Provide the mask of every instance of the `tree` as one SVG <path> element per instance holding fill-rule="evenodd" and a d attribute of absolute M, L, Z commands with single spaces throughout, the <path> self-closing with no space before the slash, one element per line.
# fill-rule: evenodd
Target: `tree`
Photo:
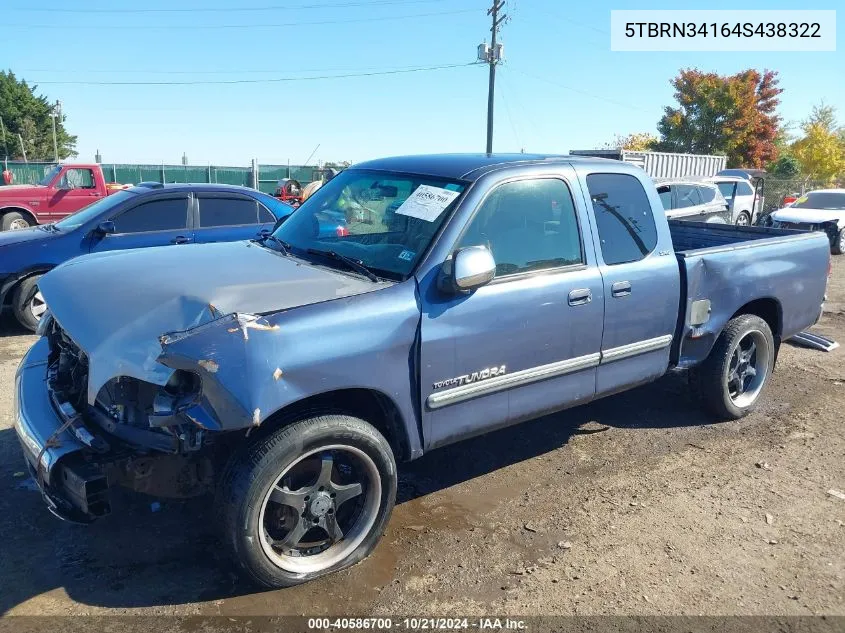
<path fill-rule="evenodd" d="M 44 95 L 35 95 L 36 86 L 31 87 L 23 80 L 18 80 L 13 73 L 0 71 L 0 112 L 5 130 L 5 144 L 0 137 L 0 155 L 13 159 L 22 159 L 23 155 L 18 138 L 18 133 L 22 137 L 28 160 L 54 160 L 52 123 L 50 117 L 52 106 Z M 56 135 L 59 158 L 64 159 L 76 155 L 75 149 L 77 137 L 69 134 L 64 127 L 64 115 L 56 116 Z"/>
<path fill-rule="evenodd" d="M 773 161 L 767 169 L 772 175 L 778 178 L 788 180 L 797 178 L 801 172 L 801 164 L 795 156 L 789 155 L 781 155 L 777 160 Z"/>
<path fill-rule="evenodd" d="M 614 140 L 604 145 L 608 149 L 621 149 L 633 151 L 646 151 L 653 150 L 658 141 L 656 136 L 647 132 L 634 133 L 624 136 L 617 134 L 614 136 Z"/>
<path fill-rule="evenodd" d="M 743 166 L 759 168 L 777 157 L 776 140 L 781 120 L 775 112 L 779 102 L 778 95 L 783 91 L 778 86 L 777 73 L 772 71 L 758 72 L 752 68 L 730 76 L 721 76 L 715 73 L 705 73 L 695 69 L 683 69 L 671 82 L 675 89 L 675 97 L 679 107 L 667 106 L 657 128 L 661 137 L 656 149 L 664 151 L 707 154 L 727 154 L 729 166 Z"/>
<path fill-rule="evenodd" d="M 802 173 L 807 179 L 830 183 L 845 174 L 845 129 L 839 127 L 836 118 L 836 111 L 834 107 L 821 104 L 813 107 L 809 117 L 802 122 L 803 137 L 793 143 L 791 150 L 800 165 Z"/>

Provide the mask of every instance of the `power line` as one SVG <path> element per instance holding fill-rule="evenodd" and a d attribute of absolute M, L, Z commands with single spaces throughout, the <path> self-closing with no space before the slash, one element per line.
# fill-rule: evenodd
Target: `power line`
<path fill-rule="evenodd" d="M 274 74 L 279 72 L 279 67 L 269 69 L 198 70 L 179 70 L 145 69 L 131 68 L 132 74 L 181 75 L 231 75 L 260 74 Z M 369 66 L 318 68 L 311 68 L 287 69 L 291 72 L 308 72 L 317 73 L 340 72 L 358 72 L 414 69 L 421 66 L 413 65 L 411 66 Z M 122 76 L 126 75 L 128 69 L 86 69 L 81 71 L 77 68 L 55 68 L 48 68 L 16 69 L 16 74 L 33 73 L 45 73 L 65 75 L 69 73 L 80 73 L 85 75 L 96 74 L 118 74 Z"/>
<path fill-rule="evenodd" d="M 340 24 L 374 22 L 410 19 L 414 18 L 433 17 L 471 13 L 476 13 L 475 9 L 464 9 L 460 10 L 425 13 L 409 14 L 397 16 L 382 16 L 362 18 L 349 18 L 328 20 L 303 21 L 280 23 L 233 24 L 203 25 L 192 24 L 188 25 L 156 24 L 144 25 L 129 24 L 107 25 L 93 25 L 85 24 L 72 26 L 74 30 L 84 29 L 89 30 L 178 30 L 183 31 L 187 29 L 191 30 L 208 29 L 216 30 L 237 29 L 267 28 Z M 5 27 L 40 29 L 54 29 L 68 30 L 68 25 L 22 24 L 5 23 Z"/>
<path fill-rule="evenodd" d="M 358 1 L 333 4 L 277 5 L 271 5 L 247 7 L 209 7 L 187 8 L 160 8 L 96 9 L 25 7 L 5 7 L 4 12 L 33 12 L 83 14 L 131 14 L 154 13 L 217 13 L 254 12 L 285 10 L 333 9 L 352 7 L 373 7 L 413 4 L 424 4 L 449 1 L 447 0 L 375 0 L 367 2 Z"/>
<path fill-rule="evenodd" d="M 259 79 L 213 80 L 177 81 L 90 81 L 86 80 L 78 81 L 70 80 L 48 81 L 38 81 L 38 85 L 88 85 L 111 86 L 161 86 L 216 85 L 251 84 L 289 82 L 376 76 L 412 73 L 472 66 L 478 65 L 478 61 L 469 63 L 449 64 L 381 71 L 300 77 L 263 78 Z"/>
<path fill-rule="evenodd" d="M 565 85 L 548 79 L 543 77 L 515 69 L 511 67 L 508 72 L 515 72 L 542 82 L 547 83 L 584 96 L 616 105 L 627 109 L 631 109 L 650 113 L 650 111 L 640 107 L 633 105 L 629 102 L 624 102 L 618 101 Z"/>

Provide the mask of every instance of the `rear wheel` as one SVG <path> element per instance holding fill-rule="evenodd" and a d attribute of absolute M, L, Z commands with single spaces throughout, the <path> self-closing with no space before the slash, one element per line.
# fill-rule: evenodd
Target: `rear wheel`
<path fill-rule="evenodd" d="M 397 482 L 395 461 L 389 443 L 373 426 L 359 419 L 343 415 L 327 415 L 299 421 L 257 441 L 241 454 L 233 457 L 225 472 L 216 500 L 225 540 L 236 562 L 257 582 L 268 587 L 292 586 L 347 567 L 365 558 L 375 547 L 384 531 L 395 501 Z"/>
<path fill-rule="evenodd" d="M 845 229 L 843 229 L 838 232 L 831 249 L 833 254 L 840 255 L 845 251 Z"/>
<path fill-rule="evenodd" d="M 19 230 L 28 228 L 32 226 L 27 218 L 22 214 L 18 212 L 8 212 L 3 215 L 2 222 L 2 230 Z"/>
<path fill-rule="evenodd" d="M 736 219 L 735 224 L 739 226 L 749 226 L 751 223 L 751 219 L 750 214 L 746 211 L 741 211 Z"/>
<path fill-rule="evenodd" d="M 13 312 L 18 322 L 30 331 L 35 331 L 47 308 L 46 303 L 37 285 L 41 275 L 35 275 L 25 279 L 19 283 L 13 294 L 12 301 Z"/>
<path fill-rule="evenodd" d="M 693 371 L 692 378 L 705 408 L 720 419 L 738 419 L 748 414 L 755 406 L 773 368 L 775 353 L 774 340 L 770 329 L 765 321 L 755 315 L 741 315 L 728 322 L 706 360 Z"/>

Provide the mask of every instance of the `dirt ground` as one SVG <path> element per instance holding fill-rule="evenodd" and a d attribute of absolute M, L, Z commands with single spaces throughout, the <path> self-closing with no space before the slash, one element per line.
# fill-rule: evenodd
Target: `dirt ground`
<path fill-rule="evenodd" d="M 757 412 L 738 422 L 712 424 L 695 408 L 684 381 L 675 375 L 637 390 L 436 451 L 400 469 L 400 497 L 384 540 L 370 558 L 349 570 L 294 589 L 261 592 L 241 581 L 220 555 L 206 500 L 152 504 L 153 499 L 126 495 L 115 514 L 89 527 L 68 526 L 48 514 L 27 475 L 12 426 L 13 378 L 16 364 L 35 337 L 24 335 L 7 317 L 0 328 L 0 591 L 0 614 L 349 615 L 563 614 L 756 615 L 845 614 L 845 501 L 828 494 L 829 489 L 845 491 L 845 349 L 825 353 L 784 345 L 776 373 Z M 845 343 L 845 257 L 836 258 L 826 315 L 815 330 Z"/>

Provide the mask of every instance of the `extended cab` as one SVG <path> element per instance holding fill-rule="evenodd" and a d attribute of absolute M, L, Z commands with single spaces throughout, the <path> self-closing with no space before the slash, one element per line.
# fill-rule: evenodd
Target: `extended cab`
<path fill-rule="evenodd" d="M 21 363 L 16 379 L 16 427 L 27 461 L 52 512 L 84 522 L 109 512 L 109 487 L 118 484 L 152 494 L 186 496 L 214 491 L 225 545 L 251 578 L 268 586 L 290 586 L 351 565 L 372 551 L 384 530 L 397 494 L 397 463 L 461 439 L 594 400 L 654 380 L 671 370 L 691 370 L 692 384 L 715 420 L 738 418 L 754 408 L 772 372 L 781 342 L 816 322 L 822 310 L 830 256 L 825 234 L 689 222 L 669 223 L 654 185 L 642 170 L 613 160 L 519 154 L 406 157 L 371 161 L 346 170 L 321 188 L 263 242 L 225 243 L 87 255 L 60 266 L 42 278 L 40 286 L 53 314 L 40 322 L 41 337 Z M 346 221 L 343 235 L 320 230 L 321 222 L 340 214 Z"/>
<path fill-rule="evenodd" d="M 0 226 L 5 230 L 24 229 L 37 224 L 44 224 L 57 221 L 110 194 L 113 190 L 107 187 L 101 167 L 97 164 L 60 164 L 51 169 L 37 185 L 9 185 L 0 187 Z"/>

